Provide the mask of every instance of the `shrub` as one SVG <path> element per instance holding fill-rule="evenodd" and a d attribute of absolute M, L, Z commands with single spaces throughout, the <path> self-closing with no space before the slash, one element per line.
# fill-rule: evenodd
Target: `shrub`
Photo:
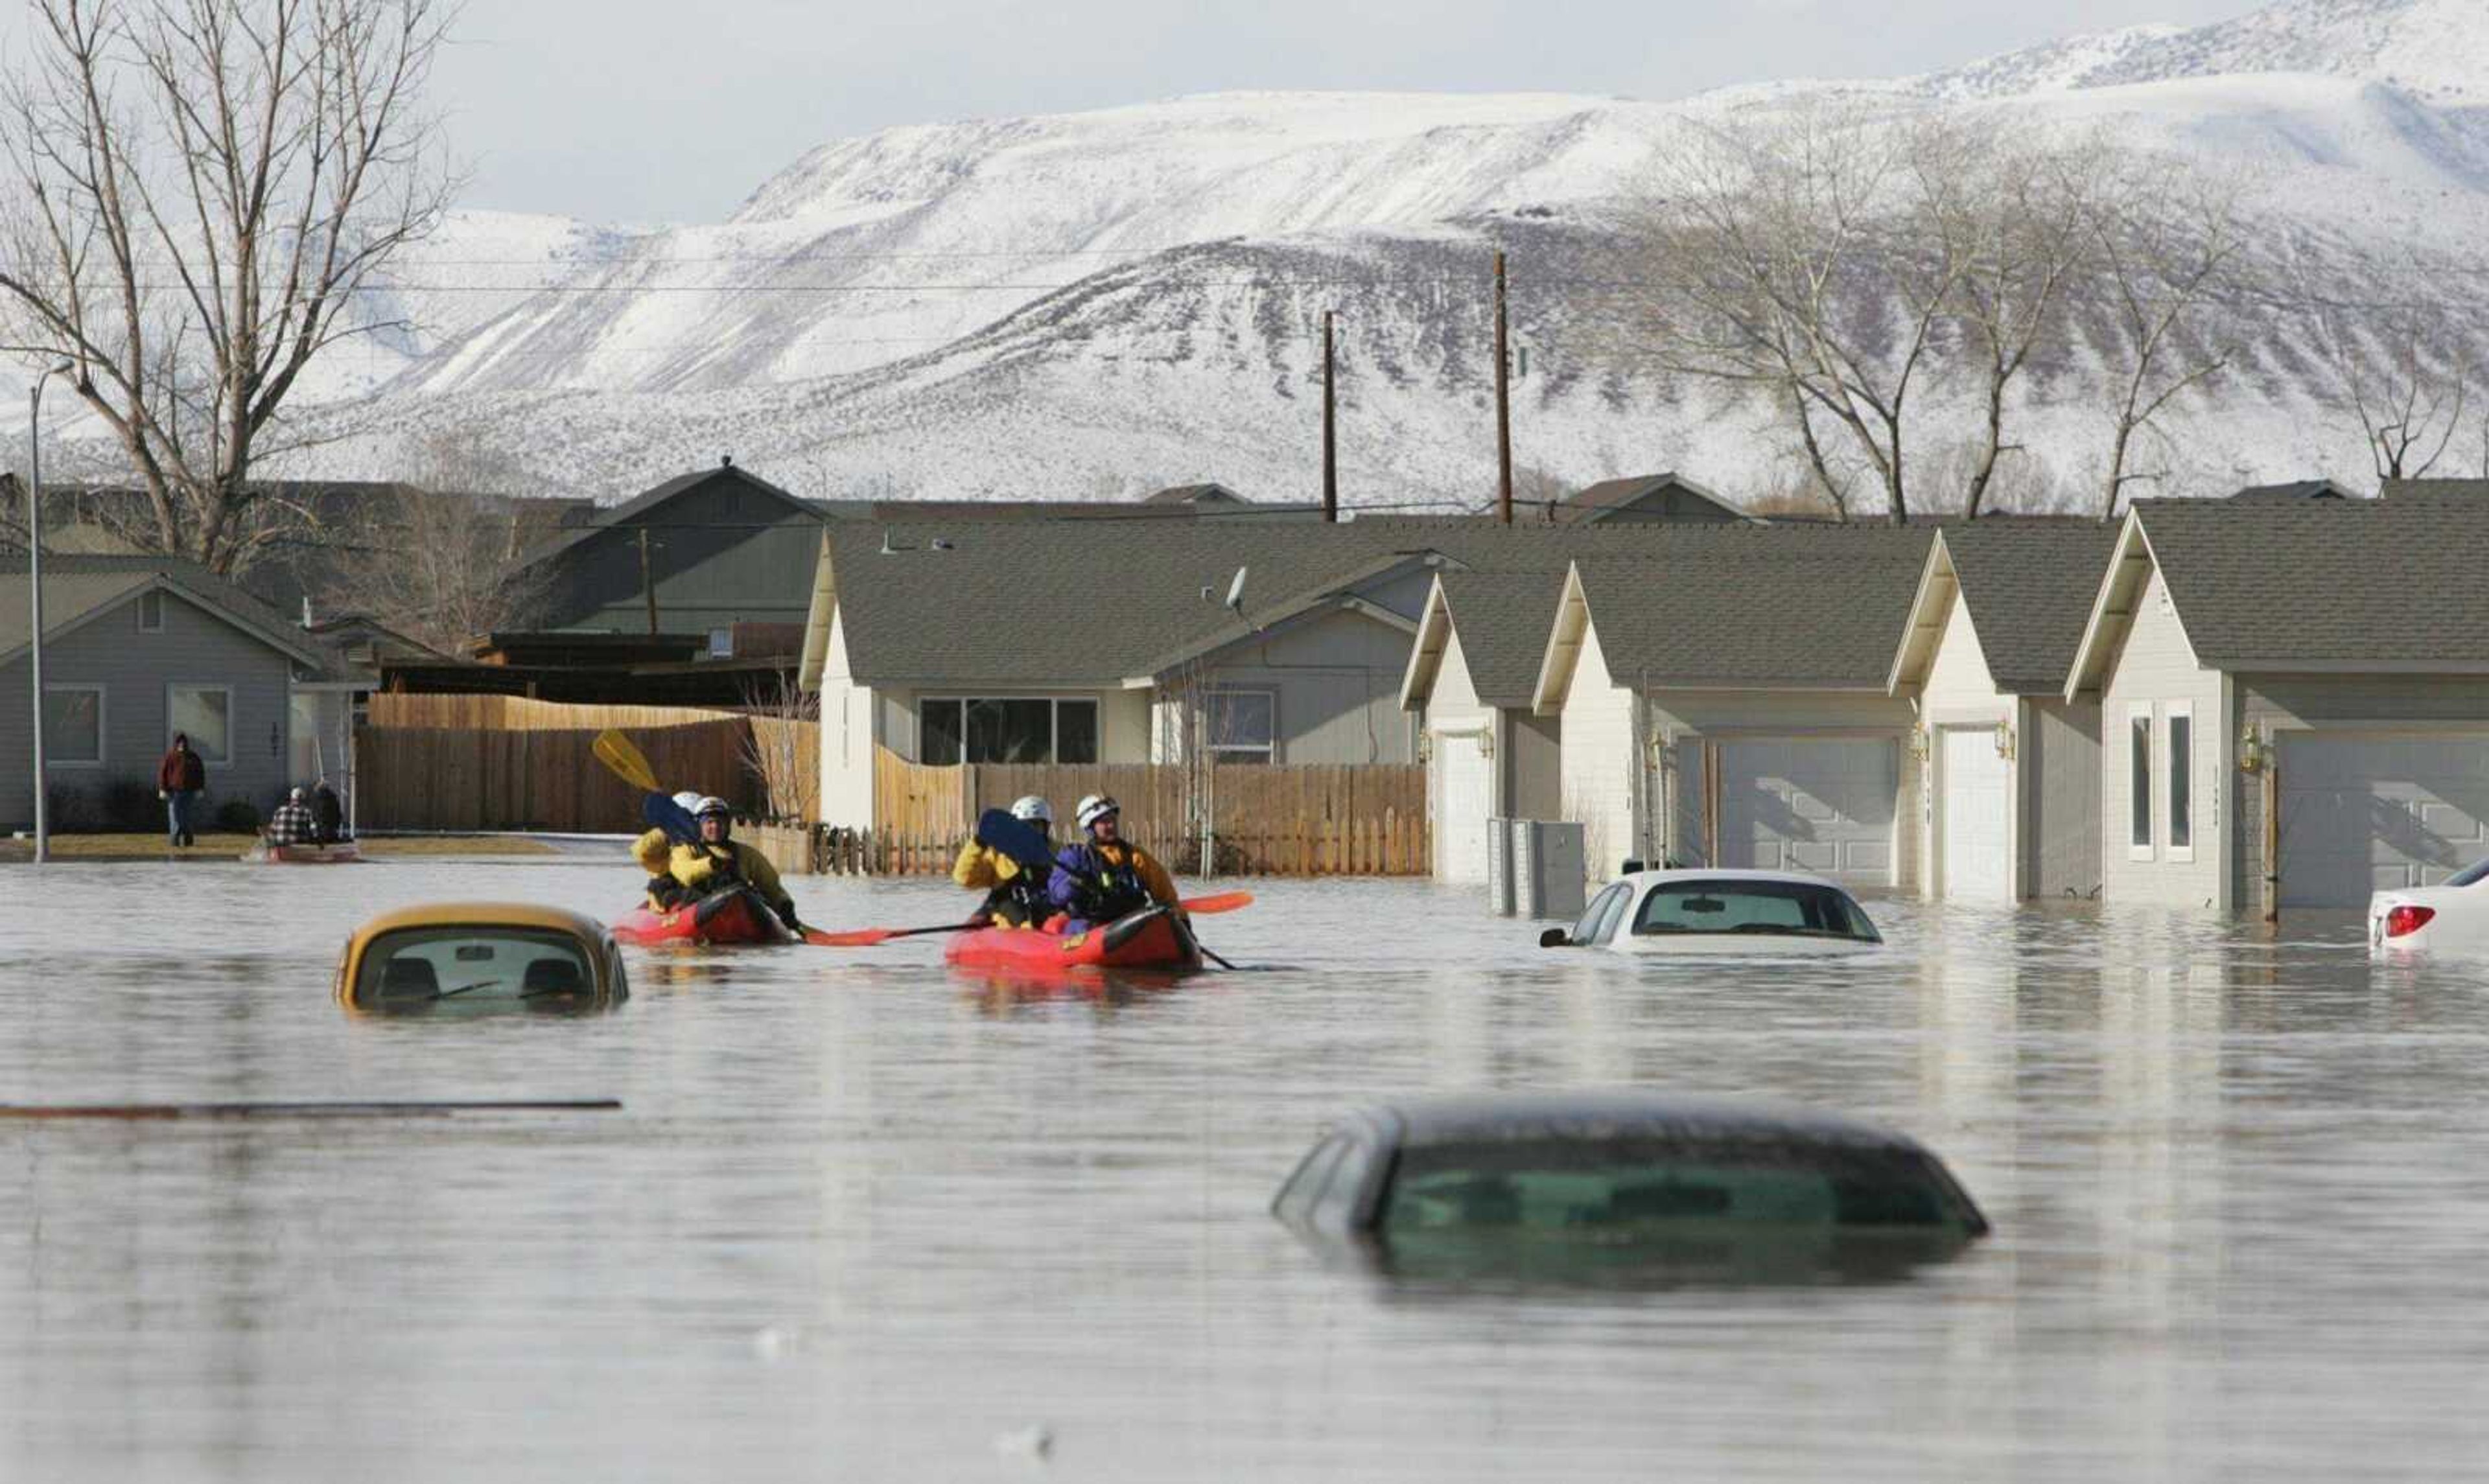
<path fill-rule="evenodd" d="M 163 806 L 153 787 L 140 780 L 125 778 L 108 784 L 102 792 L 101 813 L 105 829 L 122 832 L 137 832 L 161 828 L 164 822 Z"/>
<path fill-rule="evenodd" d="M 218 805 L 214 815 L 214 827 L 218 832 L 232 834 L 256 834 L 261 827 L 262 815 L 256 807 L 245 799 L 230 798 Z"/>

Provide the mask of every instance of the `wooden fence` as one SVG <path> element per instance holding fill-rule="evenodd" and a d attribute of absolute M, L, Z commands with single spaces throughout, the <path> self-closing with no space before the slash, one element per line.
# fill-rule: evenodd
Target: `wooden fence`
<path fill-rule="evenodd" d="M 370 696 L 365 719 L 375 728 L 428 729 L 551 730 L 661 728 L 712 722 L 732 718 L 743 713 L 715 709 L 665 706 L 598 705 L 545 701 L 518 696 L 488 694 L 415 694 L 381 692 Z"/>
<path fill-rule="evenodd" d="M 1424 874 L 1432 870 L 1424 765 L 1225 765 L 1197 770 L 1162 764 L 920 766 L 881 749 L 875 757 L 875 826 L 872 831 L 831 830 L 816 852 L 824 870 L 879 874 L 946 870 L 978 813 L 1031 793 L 1047 798 L 1057 812 L 1059 837 L 1071 833 L 1075 800 L 1093 791 L 1114 795 L 1122 809 L 1124 831 L 1181 871 L 1200 873 L 1215 851 L 1216 874 Z"/>
<path fill-rule="evenodd" d="M 589 749 L 597 730 L 366 728 L 357 729 L 358 821 L 364 829 L 463 831 L 493 830 L 612 833 L 640 830 L 643 798 L 596 759 Z M 749 814 L 759 806 L 759 787 L 742 754 L 751 725 L 741 717 L 628 731 L 665 787 L 717 794 Z"/>

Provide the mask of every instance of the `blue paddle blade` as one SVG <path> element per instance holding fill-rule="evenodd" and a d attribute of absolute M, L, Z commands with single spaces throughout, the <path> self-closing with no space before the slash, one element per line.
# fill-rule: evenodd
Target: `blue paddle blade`
<path fill-rule="evenodd" d="M 680 842 L 693 842 L 700 837 L 696 819 L 670 796 L 661 792 L 650 792 L 644 797 L 643 820 L 653 827 L 661 829 L 672 839 Z"/>
<path fill-rule="evenodd" d="M 1045 837 L 1032 826 L 1001 809 L 988 809 L 980 815 L 974 837 L 978 842 L 1004 854 L 1031 870 L 1049 870 L 1054 863 L 1054 853 Z"/>

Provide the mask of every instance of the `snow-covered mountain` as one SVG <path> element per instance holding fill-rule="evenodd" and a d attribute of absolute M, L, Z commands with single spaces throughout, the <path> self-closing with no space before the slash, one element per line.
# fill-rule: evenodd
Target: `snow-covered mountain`
<path fill-rule="evenodd" d="M 767 181 L 726 221 L 622 233 L 534 217 L 464 214 L 396 272 L 415 333 L 369 345 L 305 413 L 326 439 L 297 471 L 385 476 L 411 442 L 448 428 L 494 446 L 553 489 L 614 499 L 724 452 L 808 494 L 1081 497 L 1204 477 L 1274 498 L 1303 497 L 1316 479 L 1320 313 L 1339 311 L 1344 491 L 1366 503 L 1482 499 L 1492 486 L 1487 253 L 1509 250 L 1516 340 L 1531 350 L 1514 419 L 1517 458 L 1564 481 L 1674 466 L 1738 493 L 1773 476 L 1759 412 L 1594 353 L 1614 206 L 1690 124 L 1720 112 L 1784 107 L 1832 88 L 1925 106 L 2113 129 L 2249 178 L 2277 236 L 2303 232 L 2383 265 L 2418 243 L 2489 267 L 2489 5 L 2479 0 L 2289 0 L 2239 19 L 2192 29 L 2147 27 L 2061 42 L 1921 78 L 1746 87 L 1671 103 L 1563 96 L 1226 94 L 1070 115 L 896 128 L 820 147 Z M 2252 356 L 2187 413 L 2184 475 L 2205 489 L 2246 478 L 2369 472 L 2355 429 L 2323 411 L 2310 363 L 2284 351 Z M 2047 467 L 2073 476 L 2101 441 L 2093 414 L 2036 387 L 2030 439 Z"/>

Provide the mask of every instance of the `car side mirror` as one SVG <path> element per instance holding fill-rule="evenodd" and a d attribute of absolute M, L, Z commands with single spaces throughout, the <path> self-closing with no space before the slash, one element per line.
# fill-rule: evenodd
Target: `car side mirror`
<path fill-rule="evenodd" d="M 1544 929 L 1539 938 L 1539 947 L 1546 948 L 1570 946 L 1571 940 L 1568 928 L 1559 927 Z"/>

